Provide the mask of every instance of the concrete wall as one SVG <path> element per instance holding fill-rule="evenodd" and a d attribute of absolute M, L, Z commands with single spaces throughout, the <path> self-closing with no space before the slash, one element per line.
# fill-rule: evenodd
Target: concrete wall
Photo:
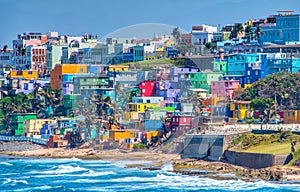
<path fill-rule="evenodd" d="M 222 135 L 186 135 L 184 141 L 184 151 L 182 157 L 183 158 L 195 158 L 199 159 L 204 158 L 209 158 L 213 160 L 219 160 L 220 158 L 223 154 L 224 150 L 223 146 L 224 136 Z"/>
<path fill-rule="evenodd" d="M 243 166 L 256 169 L 268 167 L 276 165 L 282 165 L 287 163 L 289 155 L 282 155 L 262 154 L 254 153 L 238 152 L 226 150 L 224 154 L 225 158 L 227 159 L 229 163 L 241 166 Z"/>
<path fill-rule="evenodd" d="M 183 158 L 195 158 L 199 159 L 203 158 L 207 158 L 211 160 L 220 160 L 223 155 L 224 152 L 232 141 L 236 138 L 242 134 L 243 133 L 235 133 L 237 134 L 221 135 L 197 135 L 199 134 L 191 135 L 186 135 L 184 139 L 184 151 L 182 157 Z"/>

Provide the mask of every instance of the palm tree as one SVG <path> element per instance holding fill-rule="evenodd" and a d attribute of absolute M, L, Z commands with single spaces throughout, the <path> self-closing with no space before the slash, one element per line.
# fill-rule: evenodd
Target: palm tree
<path fill-rule="evenodd" d="M 260 39 L 260 35 L 263 34 L 265 34 L 261 31 L 261 27 L 259 26 L 257 26 L 255 32 L 255 33 L 258 43 L 261 43 Z"/>
<path fill-rule="evenodd" d="M 239 23 L 236 23 L 234 26 L 233 30 L 231 32 L 230 37 L 231 39 L 236 38 L 237 38 L 243 34 L 244 30 L 243 24 Z"/>
<path fill-rule="evenodd" d="M 175 44 L 178 44 L 179 43 L 181 34 L 179 28 L 177 27 L 173 29 L 172 34 L 175 39 Z"/>

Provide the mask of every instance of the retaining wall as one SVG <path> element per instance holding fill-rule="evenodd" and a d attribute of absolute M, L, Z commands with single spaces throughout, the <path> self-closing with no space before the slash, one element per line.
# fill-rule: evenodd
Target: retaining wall
<path fill-rule="evenodd" d="M 263 154 L 255 153 L 239 152 L 227 150 L 224 153 L 225 158 L 227 159 L 229 163 L 241 166 L 257 169 L 274 166 L 275 165 L 283 165 L 287 163 L 289 159 L 289 155 L 281 155 Z"/>

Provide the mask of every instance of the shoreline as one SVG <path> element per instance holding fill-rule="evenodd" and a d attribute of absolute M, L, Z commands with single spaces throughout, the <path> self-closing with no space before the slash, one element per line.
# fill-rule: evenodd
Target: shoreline
<path fill-rule="evenodd" d="M 23 151 L 4 151 L 0 152 L 0 156 L 3 155 L 10 157 L 44 158 L 76 158 L 84 160 L 98 160 L 121 161 L 130 161 L 125 167 L 128 168 L 135 168 L 147 170 L 158 170 L 162 169 L 165 163 L 170 163 L 174 166 L 170 171 L 175 173 L 194 176 L 208 177 L 214 179 L 221 180 L 238 179 L 246 181 L 262 180 L 269 181 L 291 181 L 300 182 L 300 167 L 290 166 L 280 166 L 257 169 L 251 169 L 219 161 L 213 161 L 215 162 L 193 159 L 181 159 L 179 154 L 167 154 L 150 150 L 138 151 L 123 151 L 118 149 L 108 150 L 100 150 L 96 151 L 90 148 L 80 149 L 50 148 L 51 149 L 44 148 L 40 149 Z M 146 164 L 135 162 L 137 161 L 151 161 L 153 165 L 144 165 Z"/>

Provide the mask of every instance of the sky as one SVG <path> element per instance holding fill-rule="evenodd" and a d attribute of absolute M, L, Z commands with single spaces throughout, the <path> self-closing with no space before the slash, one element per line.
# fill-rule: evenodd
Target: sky
<path fill-rule="evenodd" d="M 178 27 L 186 31 L 191 31 L 191 26 L 204 24 L 216 26 L 240 22 L 244 23 L 250 19 L 255 19 L 264 18 L 272 14 L 276 14 L 276 10 L 293 10 L 297 13 L 300 13 L 300 0 L 0 0 L 0 49 L 6 44 L 11 48 L 13 39 L 16 39 L 18 34 L 22 33 L 37 32 L 46 33 L 49 31 L 57 31 L 61 35 L 82 35 L 85 33 L 97 34 L 101 38 L 121 28 L 126 28 L 132 25 L 140 25 L 144 23 L 155 23 L 164 24 L 165 26 Z M 144 31 L 150 31 L 148 28 Z"/>

